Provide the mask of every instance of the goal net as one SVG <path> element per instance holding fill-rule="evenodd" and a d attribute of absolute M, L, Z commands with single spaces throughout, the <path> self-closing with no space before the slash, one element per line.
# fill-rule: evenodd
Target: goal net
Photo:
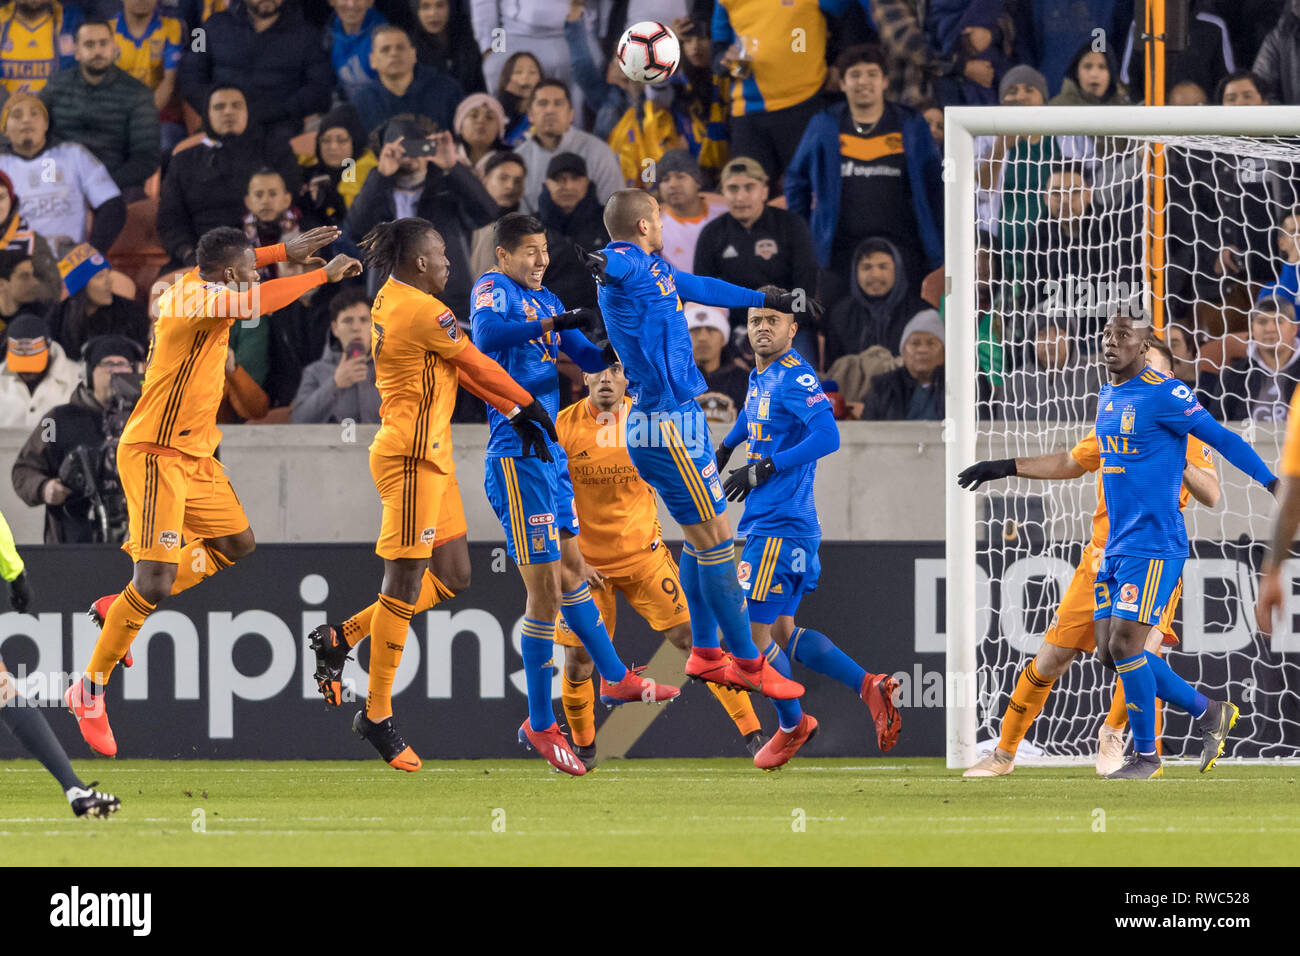
<path fill-rule="evenodd" d="M 1092 428 L 1101 381 L 1100 330 L 1115 311 L 1152 320 L 1175 353 L 1174 372 L 1216 418 L 1241 433 L 1271 467 L 1279 460 L 1289 400 L 1300 374 L 1295 303 L 1300 299 L 1300 137 L 1275 134 L 1299 128 L 1300 110 L 1284 107 L 998 109 L 947 111 L 948 409 L 948 465 L 951 475 L 976 460 L 1024 457 L 1071 449 Z M 949 702 L 948 765 L 965 766 L 995 740 L 1017 676 L 1038 650 L 1092 531 L 1097 475 L 1065 481 L 1009 479 L 967 493 L 950 484 L 948 507 L 948 671 L 975 677 L 968 699 Z M 1174 628 L 1181 640 L 1167 655 L 1174 670 L 1209 696 L 1237 702 L 1243 714 L 1224 756 L 1260 759 L 1300 757 L 1300 642 L 1290 617 L 1267 637 L 1254 624 L 1256 581 L 1273 514 L 1271 496 L 1216 456 L 1221 498 L 1213 508 L 1191 501 L 1185 511 L 1191 548 Z M 1096 754 L 1098 730 L 1110 707 L 1117 677 L 1083 653 L 1059 680 L 1021 747 L 1020 756 L 1089 760 Z M 1199 755 L 1200 736 L 1187 714 L 1165 707 L 1161 745 L 1167 757 Z"/>

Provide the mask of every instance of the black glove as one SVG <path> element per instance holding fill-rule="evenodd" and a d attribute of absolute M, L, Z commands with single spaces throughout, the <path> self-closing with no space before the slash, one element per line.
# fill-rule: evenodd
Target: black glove
<path fill-rule="evenodd" d="M 1280 480 L 1277 478 L 1273 478 L 1266 486 L 1266 490 L 1275 497 Z"/>
<path fill-rule="evenodd" d="M 603 360 L 607 366 L 613 365 L 620 362 L 618 355 L 610 342 L 606 339 L 601 339 L 593 342 L 596 347 L 601 349 L 601 355 Z"/>
<path fill-rule="evenodd" d="M 589 252 L 580 245 L 575 244 L 576 251 L 581 261 L 598 284 L 602 286 L 606 285 L 608 277 L 606 273 L 607 255 L 603 252 Z"/>
<path fill-rule="evenodd" d="M 596 310 L 588 308 L 576 308 L 559 313 L 552 318 L 553 327 L 557 332 L 571 329 L 589 329 L 595 327 L 599 321 L 600 315 Z"/>
<path fill-rule="evenodd" d="M 797 320 L 801 320 L 805 315 L 815 323 L 820 321 L 824 311 L 817 300 L 801 290 L 791 292 L 779 294 L 769 292 L 765 294 L 764 307 L 778 312 L 794 314 Z"/>
<path fill-rule="evenodd" d="M 734 452 L 734 448 L 723 443 L 717 446 L 715 453 L 715 459 L 718 472 L 720 474 Z"/>
<path fill-rule="evenodd" d="M 963 489 L 974 490 L 984 482 L 1018 475 L 1015 459 L 1004 459 L 979 462 L 965 469 L 957 477 L 958 483 Z"/>
<path fill-rule="evenodd" d="M 33 598 L 32 592 L 24 571 L 8 583 L 10 608 L 19 613 L 26 613 L 30 606 Z"/>
<path fill-rule="evenodd" d="M 546 462 L 554 462 L 546 441 L 547 435 L 553 441 L 559 441 L 554 424 L 548 413 L 538 400 L 534 398 L 530 404 L 521 408 L 509 422 L 519 436 L 523 445 L 523 457 L 536 457 Z"/>
<path fill-rule="evenodd" d="M 753 462 L 739 469 L 732 470 L 723 485 L 728 501 L 743 501 L 753 489 L 765 482 L 777 471 L 771 457 L 766 457 L 757 462 Z"/>

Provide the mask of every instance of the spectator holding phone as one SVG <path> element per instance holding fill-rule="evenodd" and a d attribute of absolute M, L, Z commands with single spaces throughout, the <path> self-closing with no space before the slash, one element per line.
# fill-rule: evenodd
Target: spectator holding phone
<path fill-rule="evenodd" d="M 306 367 L 292 407 L 291 419 L 292 423 L 339 423 L 349 420 L 356 423 L 379 423 L 380 398 L 375 382 L 375 371 L 371 353 L 371 321 L 370 300 L 361 289 L 349 288 L 337 293 L 330 302 L 330 334 L 320 359 Z"/>

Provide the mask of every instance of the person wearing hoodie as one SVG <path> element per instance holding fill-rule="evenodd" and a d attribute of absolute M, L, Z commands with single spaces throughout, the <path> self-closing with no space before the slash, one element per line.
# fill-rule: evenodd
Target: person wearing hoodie
<path fill-rule="evenodd" d="M 365 127 L 372 131 L 396 115 L 409 114 L 424 116 L 435 122 L 440 130 L 451 131 L 455 108 L 464 95 L 458 83 L 447 74 L 417 62 L 415 47 L 407 33 L 399 27 L 387 24 L 379 26 L 373 33 L 370 62 L 377 75 L 376 79 L 367 81 L 349 89 L 350 101 L 355 105 Z"/>
<path fill-rule="evenodd" d="M 303 185 L 296 203 L 302 214 L 303 227 L 308 229 L 323 225 L 341 226 L 346 216 L 347 209 L 355 199 L 369 174 L 377 164 L 376 156 L 367 146 L 367 136 L 354 107 L 345 103 L 324 116 L 316 133 L 314 153 L 297 157 L 302 170 Z"/>
<path fill-rule="evenodd" d="M 1295 305 L 1283 296 L 1260 300 L 1252 310 L 1250 318 L 1250 339 L 1246 357 L 1235 359 L 1219 372 L 1204 372 L 1200 375 L 1198 393 L 1203 405 L 1217 420 L 1224 421 L 1286 422 L 1293 393 L 1300 378 L 1300 326 L 1297 322 Z"/>
<path fill-rule="evenodd" d="M 320 358 L 306 367 L 292 405 L 291 420 L 294 424 L 319 423 L 378 423 L 380 419 L 380 397 L 375 382 L 375 371 L 371 348 L 371 302 L 362 289 L 350 288 L 337 293 L 330 301 L 330 332 Z"/>
<path fill-rule="evenodd" d="M 334 79 L 319 31 L 307 25 L 293 0 L 245 0 L 207 18 L 202 25 L 206 44 L 186 44 L 179 67 L 178 82 L 182 97 L 201 114 L 214 88 L 236 84 L 246 89 L 253 122 L 271 137 L 289 139 L 301 132 L 306 116 L 327 111 Z"/>
<path fill-rule="evenodd" d="M 902 332 L 902 365 L 873 379 L 870 391 L 865 398 L 862 420 L 911 420 L 942 421 L 945 413 L 944 382 L 944 355 L 945 339 L 943 322 L 934 310 L 915 315 Z"/>
<path fill-rule="evenodd" d="M 1019 366 L 1005 376 L 1001 394 L 1003 417 L 1009 421 L 1068 422 L 1072 423 L 1092 421 L 1096 412 L 1096 397 L 1102 383 L 1099 364 L 1081 361 L 1078 352 L 1079 335 L 1062 320 L 1040 315 L 1031 328 L 1028 345 Z"/>
<path fill-rule="evenodd" d="M 44 542 L 48 544 L 115 542 L 96 519 L 91 498 L 60 480 L 70 454 L 83 447 L 92 461 L 99 462 L 115 450 L 116 440 L 139 393 L 138 378 L 144 351 L 137 343 L 116 334 L 96 336 L 85 343 L 86 384 L 79 384 L 66 403 L 56 406 L 48 414 L 48 422 L 38 423 L 15 459 L 10 476 L 16 493 L 28 506 L 45 508 Z M 103 490 L 115 491 L 115 501 L 105 503 L 107 510 L 125 516 L 125 498 L 115 481 L 103 485 Z"/>
<path fill-rule="evenodd" d="M 339 89 L 345 96 L 355 87 L 378 77 L 370 61 L 372 35 L 375 27 L 388 22 L 374 6 L 374 0 L 329 0 L 334 11 L 325 30 L 325 41 Z"/>
<path fill-rule="evenodd" d="M 932 307 L 908 288 L 906 269 L 898 249 L 888 240 L 874 237 L 861 241 L 853 253 L 855 275 L 850 294 L 831 309 L 825 322 L 825 359 L 827 368 L 843 355 L 854 355 L 879 344 L 896 356 L 901 352 L 903 331 L 913 318 L 924 312 L 936 312 Z"/>
<path fill-rule="evenodd" d="M 1114 58 L 1108 48 L 1102 51 L 1095 50 L 1093 42 L 1089 40 L 1079 47 L 1067 66 L 1060 93 L 1050 100 L 1048 105 L 1124 105 L 1130 102 L 1127 92 L 1119 81 L 1118 72 Z"/>
<path fill-rule="evenodd" d="M 409 0 L 410 8 L 416 22 L 413 37 L 419 63 L 442 71 L 454 78 L 468 95 L 486 91 L 482 60 L 477 48 L 468 14 L 451 0 Z"/>
<path fill-rule="evenodd" d="M 172 259 L 163 272 L 194 265 L 194 253 L 201 235 L 218 226 L 241 227 L 245 212 L 245 187 L 253 173 L 266 166 L 279 171 L 290 193 L 298 192 L 302 173 L 285 140 L 265 137 L 263 130 L 251 120 L 246 95 L 240 87 L 223 85 L 211 89 L 204 112 L 204 136 L 202 142 L 174 154 L 163 179 L 157 221 L 159 240 Z"/>
<path fill-rule="evenodd" d="M 595 250 L 604 248 L 610 241 L 603 220 L 603 210 L 596 197 L 595 185 L 588 176 L 585 161 L 575 153 L 559 153 L 550 160 L 539 201 L 539 218 L 546 227 L 550 261 L 542 283 L 554 292 L 568 308 L 596 308 L 596 285 L 576 248 Z"/>
<path fill-rule="evenodd" d="M 927 122 L 914 110 L 885 100 L 888 83 L 884 54 L 877 46 L 863 45 L 847 49 L 837 60 L 847 101 L 813 116 L 786 173 L 784 190 L 788 209 L 810 223 L 819 267 L 829 272 L 825 299 L 832 303 L 843 294 L 851 264 L 850 255 L 862 239 L 872 236 L 887 236 L 902 253 L 911 290 L 918 291 L 925 275 L 943 264 L 943 189 L 941 161 Z"/>

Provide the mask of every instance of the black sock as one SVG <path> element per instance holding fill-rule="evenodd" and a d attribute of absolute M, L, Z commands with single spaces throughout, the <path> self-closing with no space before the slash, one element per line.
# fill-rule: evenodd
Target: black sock
<path fill-rule="evenodd" d="M 21 697 L 16 697 L 0 707 L 0 720 L 32 756 L 39 760 L 56 779 L 65 792 L 72 787 L 84 787 L 83 783 L 73 770 L 66 753 L 54 735 L 40 709 Z"/>
<path fill-rule="evenodd" d="M 88 675 L 84 675 L 82 679 L 86 690 L 93 696 L 100 696 L 104 694 L 106 685 L 94 682 Z"/>

